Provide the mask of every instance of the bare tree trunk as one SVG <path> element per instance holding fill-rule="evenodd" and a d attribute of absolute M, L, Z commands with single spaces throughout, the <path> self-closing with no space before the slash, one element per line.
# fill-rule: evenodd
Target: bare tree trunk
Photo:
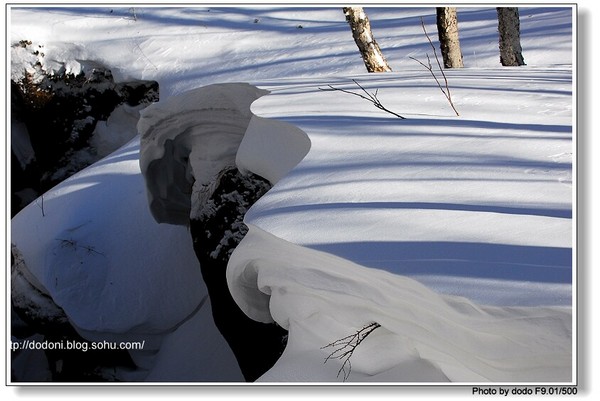
<path fill-rule="evenodd" d="M 522 55 L 522 50 L 520 42 L 520 25 L 518 8 L 514 7 L 497 7 L 498 22 L 499 40 L 500 59 L 502 66 L 516 66 L 525 65 L 524 59 Z"/>
<path fill-rule="evenodd" d="M 372 34 L 369 20 L 362 7 L 344 7 L 343 10 L 347 21 L 351 28 L 354 40 L 358 47 L 368 72 L 389 72 L 391 69 L 382 53 L 380 48 Z"/>
<path fill-rule="evenodd" d="M 440 44 L 440 48 L 442 55 L 445 68 L 460 68 L 464 67 L 463 63 L 463 59 L 460 46 L 458 28 L 457 13 L 455 7 L 436 7 L 438 35 Z"/>

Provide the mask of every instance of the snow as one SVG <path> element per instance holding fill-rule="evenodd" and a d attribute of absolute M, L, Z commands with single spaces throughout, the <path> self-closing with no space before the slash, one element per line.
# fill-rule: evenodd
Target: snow
<path fill-rule="evenodd" d="M 435 32 L 433 8 L 367 8 L 374 34 L 395 73 L 366 75 L 340 8 L 295 8 L 266 6 L 242 8 L 114 8 L 86 7 L 10 8 L 8 30 L 11 42 L 25 39 L 44 45 L 46 66 L 65 65 L 76 71 L 85 59 L 110 66 L 116 78 L 154 79 L 160 82 L 161 102 L 142 111 L 140 133 L 158 132 L 158 146 L 186 134 L 175 149 L 201 153 L 196 160 L 233 163 L 276 184 L 245 216 L 250 231 L 233 254 L 228 270 L 229 287 L 240 307 L 254 319 L 277 322 L 290 330 L 287 348 L 278 362 L 260 381 L 341 383 L 339 360 L 324 361 L 331 351 L 322 347 L 375 321 L 381 324 L 356 350 L 347 382 L 460 383 L 548 382 L 568 384 L 575 380 L 573 356 L 574 271 L 574 183 L 573 8 L 521 7 L 525 68 L 500 68 L 498 58 L 494 8 L 458 8 L 465 69 L 446 71 L 459 117 L 455 116 L 430 74 L 408 56 L 423 59 L 429 50 L 419 20 L 423 15 L 429 33 Z M 236 382 L 242 378 L 232 356 L 212 323 L 205 291 L 187 228 L 154 220 L 182 223 L 190 213 L 189 193 L 192 176 L 205 185 L 222 164 L 180 165 L 177 181 L 147 174 L 148 161 L 164 159 L 159 147 L 144 149 L 140 168 L 138 136 L 116 152 L 57 186 L 12 219 L 10 238 L 23 255 L 27 267 L 71 318 L 81 334 L 91 339 L 149 340 L 147 351 L 133 355 L 141 370 L 123 378 L 138 381 Z M 232 92 L 244 87 L 253 94 L 232 98 L 243 119 L 209 110 L 213 91 L 225 84 Z M 403 121 L 343 92 L 319 90 L 331 86 L 357 92 L 353 79 L 378 96 L 384 105 L 408 118 Z M 149 205 L 142 171 L 157 190 L 175 211 L 176 218 Z M 127 117 L 97 130 L 113 133 Z M 216 132 L 233 133 L 236 139 L 224 141 Z M 202 139 L 206 134 L 216 139 L 210 144 Z"/>
<path fill-rule="evenodd" d="M 177 226 L 156 224 L 148 209 L 144 183 L 139 166 L 139 139 L 136 138 L 116 152 L 58 185 L 19 213 L 11 223 L 11 241 L 23 255 L 25 265 L 68 316 L 71 323 L 83 337 L 95 341 L 146 341 L 146 352 L 159 349 L 161 342 L 186 321 L 195 315 L 201 304 L 205 304 L 206 291 L 187 229 Z M 229 350 L 225 347 L 215 349 L 201 347 L 195 354 L 209 353 L 231 358 Z M 213 324 L 205 324 L 206 336 L 214 337 L 217 331 Z M 235 378 L 238 367 L 230 365 L 227 377 Z"/>
<path fill-rule="evenodd" d="M 312 251 L 280 239 L 251 225 L 251 231 L 240 244 L 230 260 L 228 275 L 234 297 L 248 315 L 258 320 L 267 321 L 272 318 L 289 330 L 288 346 L 279 363 L 262 380 L 286 381 L 300 369 L 303 381 L 335 382 L 339 367 L 331 368 L 328 374 L 320 367 L 330 351 L 320 348 L 355 331 L 372 322 L 381 324 L 376 336 L 369 337 L 361 351 L 352 356 L 352 371 L 348 381 L 381 381 L 379 374 L 385 374 L 410 360 L 424 364 L 428 369 L 423 369 L 421 379 L 436 377 L 459 382 L 502 382 L 571 381 L 571 308 L 496 308 L 477 305 L 464 298 L 440 296 L 409 278 L 363 267 L 323 252 Z M 405 376 L 390 374 L 386 380 L 406 381 Z M 304 355 L 300 363 L 294 359 L 297 354 Z M 306 342 L 307 336 L 314 341 Z"/>
<path fill-rule="evenodd" d="M 547 73 L 553 78 L 546 94 L 533 72 L 523 88 L 524 98 L 504 108 L 512 116 L 509 123 L 488 109 L 488 99 L 499 99 L 503 91 L 513 91 L 514 72 L 493 71 L 449 72 L 459 110 L 464 110 L 460 118 L 450 117 L 451 111 L 423 73 L 421 83 L 414 78 L 408 83 L 397 73 L 357 78 L 368 91 L 379 89 L 379 97 L 388 107 L 405 115 L 407 121 L 383 115 L 374 108 L 366 109 L 365 116 L 347 115 L 347 110 L 362 109 L 359 99 L 340 92 L 319 92 L 319 82 L 304 91 L 279 89 L 276 96 L 263 97 L 253 104 L 253 111 L 291 123 L 309 133 L 311 148 L 307 156 L 246 214 L 246 221 L 291 242 L 323 250 L 362 264 L 416 277 L 436 288 L 438 278 L 445 291 L 487 304 L 520 305 L 567 305 L 571 303 L 571 200 L 571 123 L 570 70 L 557 69 Z M 325 117 L 311 105 L 300 103 L 308 95 L 322 104 L 336 104 Z M 418 110 L 426 110 L 432 102 L 446 108 L 423 117 Z M 482 79 L 495 76 L 495 88 L 482 87 Z M 457 277 L 486 279 L 484 288 L 476 281 L 453 281 Z M 534 116 L 528 111 L 542 104 L 549 108 Z M 352 90 L 355 84 L 346 82 L 332 86 Z M 497 278 L 495 288 L 488 279 Z"/>
<path fill-rule="evenodd" d="M 157 248 L 158 243 L 163 243 L 162 234 L 165 230 L 172 235 L 169 246 L 190 258 L 187 233 L 177 227 L 152 225 L 148 228 L 151 217 L 144 206 L 145 192 L 137 164 L 138 145 L 134 141 L 92 168 L 84 170 L 56 187 L 41 199 L 19 214 L 12 226 L 12 241 L 23 254 L 30 271 L 37 276 L 59 305 L 64 308 L 72 302 L 73 310 L 66 310 L 76 326 L 94 332 L 105 319 L 103 330 L 121 332 L 133 327 L 164 331 L 191 311 L 200 301 L 195 293 L 201 278 L 196 266 L 177 266 L 184 271 L 185 278 L 170 274 L 163 266 L 173 265 L 174 261 Z M 140 295 L 152 290 L 155 294 L 168 293 L 176 288 L 182 290 L 174 294 L 181 303 L 173 302 L 171 311 L 169 303 L 138 304 Z M 132 275 L 138 278 L 134 289 L 128 280 Z M 101 211 L 106 218 L 100 222 L 94 216 Z M 132 253 L 130 249 L 143 249 L 149 250 L 141 254 Z M 159 271 L 164 280 L 153 276 L 154 271 Z M 128 188 L 127 197 L 120 188 Z M 146 231 L 154 227 L 154 233 Z"/>
<path fill-rule="evenodd" d="M 155 103 L 142 111 L 138 126 L 141 138 L 140 166 L 147 184 L 150 208 L 155 219 L 159 222 L 187 225 L 191 216 L 196 215 L 212 191 L 207 189 L 223 168 L 234 165 L 238 148 L 251 117 L 250 104 L 259 97 L 269 93 L 250 85 L 229 83 L 205 86 L 188 92 L 184 95 L 171 97 L 164 102 Z M 191 198 L 198 204 L 191 205 Z"/>
<path fill-rule="evenodd" d="M 236 155 L 235 165 L 242 171 L 250 171 L 268 180 L 274 184 L 289 173 L 307 154 L 311 146 L 310 140 L 304 131 L 293 125 L 277 120 L 263 118 L 253 115 L 244 134 Z"/>

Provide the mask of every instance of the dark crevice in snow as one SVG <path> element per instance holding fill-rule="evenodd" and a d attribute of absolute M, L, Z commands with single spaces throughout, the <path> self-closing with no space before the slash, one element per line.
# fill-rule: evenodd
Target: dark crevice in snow
<path fill-rule="evenodd" d="M 118 83 L 114 80 L 111 70 L 95 62 L 80 62 L 90 67 L 76 74 L 64 72 L 47 72 L 42 65 L 43 54 L 39 50 L 29 49 L 31 42 L 23 41 L 15 46 L 20 51 L 31 51 L 33 58 L 22 72 L 13 71 L 11 83 L 11 191 L 13 216 L 35 198 L 66 178 L 108 154 L 106 149 L 98 149 L 92 140 L 98 121 L 107 121 L 115 109 L 120 106 L 132 108 L 158 101 L 158 82 L 138 80 Z M 115 144 L 111 151 L 124 144 L 124 142 Z M 131 137 L 136 134 L 133 129 Z"/>
<path fill-rule="evenodd" d="M 252 172 L 256 164 L 252 152 L 247 149 L 242 167 L 238 168 L 238 156 L 251 126 L 258 121 L 249 109 L 254 101 L 269 92 L 245 83 L 224 83 L 211 85 L 194 89 L 146 108 L 137 127 L 141 135 L 140 166 L 145 179 L 150 211 L 157 222 L 189 226 L 194 244 L 194 248 L 210 298 L 213 318 L 216 326 L 229 345 L 246 380 L 253 382 L 271 368 L 281 355 L 286 345 L 287 331 L 276 324 L 267 324 L 251 319 L 240 308 L 231 295 L 226 276 L 230 256 L 249 230 L 242 220 L 250 206 L 271 188 L 272 178 L 278 175 L 268 174 L 274 168 L 261 168 L 258 176 Z M 263 123 L 262 128 L 274 129 Z M 271 141 L 283 145 L 275 139 Z"/>
<path fill-rule="evenodd" d="M 246 380 L 254 381 L 271 368 L 281 355 L 286 345 L 287 331 L 274 323 L 262 323 L 249 318 L 237 305 L 231 295 L 226 278 L 226 268 L 232 252 L 249 230 L 243 222 L 244 215 L 250 206 L 272 187 L 269 182 L 254 174 L 242 174 L 235 166 L 223 170 L 217 177 L 213 192 L 190 224 L 190 228 L 194 243 L 194 248 L 200 262 L 203 278 L 206 283 L 211 301 L 213 317 L 217 327 L 227 341 L 235 355 Z"/>
<path fill-rule="evenodd" d="M 157 222 L 181 225 L 187 225 L 190 217 L 206 198 L 194 194 L 206 192 L 207 187 L 213 183 L 217 175 L 225 166 L 234 165 L 240 144 L 253 117 L 249 107 L 254 101 L 269 92 L 245 83 L 225 83 L 205 86 L 191 90 L 181 95 L 168 98 L 144 109 L 137 127 L 141 137 L 140 158 L 140 167 L 146 183 L 148 202 L 152 215 Z"/>

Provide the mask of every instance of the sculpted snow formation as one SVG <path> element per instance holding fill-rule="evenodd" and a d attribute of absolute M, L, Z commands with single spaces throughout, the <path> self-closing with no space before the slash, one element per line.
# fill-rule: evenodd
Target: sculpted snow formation
<path fill-rule="evenodd" d="M 250 110 L 251 102 L 269 92 L 246 84 L 217 84 L 196 89 L 154 105 L 145 110 L 138 125 L 141 136 L 140 165 L 145 178 L 151 213 L 158 222 L 190 226 L 194 247 L 211 301 L 212 315 L 217 327 L 230 346 L 247 381 L 255 381 L 273 366 L 282 353 L 286 343 L 287 331 L 276 324 L 256 321 L 245 315 L 235 302 L 227 285 L 226 273 L 230 256 L 249 230 L 243 222 L 247 210 L 306 155 L 311 145 L 304 132 L 286 123 L 254 116 Z"/>
<path fill-rule="evenodd" d="M 224 167 L 236 165 L 242 171 L 251 171 L 275 183 L 303 158 L 310 147 L 310 141 L 303 131 L 287 123 L 255 117 L 250 110 L 251 103 L 270 92 L 244 83 L 224 83 L 197 88 L 148 107 L 142 112 L 138 127 L 141 137 L 140 164 L 146 183 L 150 208 L 153 216 L 159 222 L 187 225 L 191 214 L 196 214 L 211 193 L 210 186 Z"/>

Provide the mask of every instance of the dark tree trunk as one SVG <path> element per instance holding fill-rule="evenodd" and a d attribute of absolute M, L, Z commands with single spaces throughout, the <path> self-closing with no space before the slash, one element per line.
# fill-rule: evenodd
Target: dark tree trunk
<path fill-rule="evenodd" d="M 243 175 L 234 167 L 223 171 L 219 177 L 215 190 L 197 219 L 191 219 L 190 228 L 194 243 L 194 250 L 199 260 L 203 277 L 207 287 L 212 307 L 213 318 L 217 327 L 230 346 L 247 381 L 253 382 L 274 365 L 286 346 L 287 331 L 274 323 L 266 324 L 252 320 L 238 307 L 231 295 L 226 280 L 226 270 L 230 255 L 248 231 L 242 221 L 248 208 L 265 193 L 270 189 L 270 183 L 253 174 Z"/>
<path fill-rule="evenodd" d="M 514 7 L 497 7 L 498 22 L 499 40 L 500 59 L 502 66 L 518 66 L 525 65 L 524 59 L 522 55 L 522 50 L 520 42 L 520 25 L 518 8 Z"/>
<path fill-rule="evenodd" d="M 452 7 L 436 7 L 438 35 L 440 44 L 440 48 L 442 55 L 445 68 L 463 68 L 463 59 L 461 51 L 459 39 L 458 24 L 456 8 Z"/>
<path fill-rule="evenodd" d="M 362 7 L 344 7 L 343 11 L 346 17 L 346 21 L 350 25 L 354 40 L 358 47 L 368 72 L 387 72 L 392 71 L 383 54 L 372 33 L 369 20 Z"/>

